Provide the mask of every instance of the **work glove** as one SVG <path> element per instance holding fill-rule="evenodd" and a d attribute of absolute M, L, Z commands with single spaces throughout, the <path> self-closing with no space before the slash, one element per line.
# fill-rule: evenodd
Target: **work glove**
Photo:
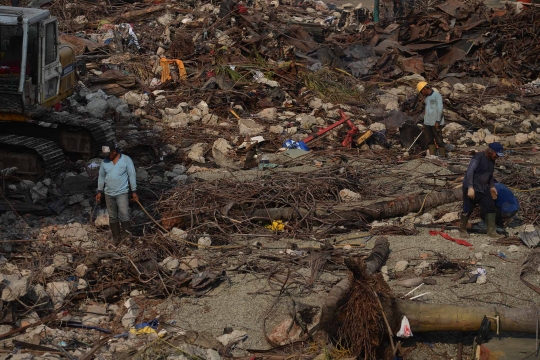
<path fill-rule="evenodd" d="M 498 195 L 496 188 L 491 188 L 490 190 L 492 199 L 495 200 L 497 199 Z"/>
<path fill-rule="evenodd" d="M 474 199 L 475 197 L 475 192 L 473 187 L 470 187 L 468 190 L 468 196 L 470 199 Z"/>

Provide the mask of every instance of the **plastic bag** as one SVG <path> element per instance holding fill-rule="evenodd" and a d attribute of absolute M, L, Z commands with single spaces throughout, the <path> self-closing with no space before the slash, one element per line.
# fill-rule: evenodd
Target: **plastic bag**
<path fill-rule="evenodd" d="M 402 320 L 400 329 L 396 335 L 399 337 L 404 338 L 408 338 L 413 336 L 412 329 L 411 331 L 410 325 L 408 319 L 404 316 Z"/>

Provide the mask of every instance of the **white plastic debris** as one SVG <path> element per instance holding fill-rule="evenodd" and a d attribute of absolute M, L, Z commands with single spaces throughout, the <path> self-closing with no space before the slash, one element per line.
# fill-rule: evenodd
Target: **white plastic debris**
<path fill-rule="evenodd" d="M 399 337 L 404 338 L 408 338 L 413 336 L 412 329 L 411 331 L 410 325 L 408 319 L 404 316 L 403 316 L 400 329 L 396 335 Z"/>

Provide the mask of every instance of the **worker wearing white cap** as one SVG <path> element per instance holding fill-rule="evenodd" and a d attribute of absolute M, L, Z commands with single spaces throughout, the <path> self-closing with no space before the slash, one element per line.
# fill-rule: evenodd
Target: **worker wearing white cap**
<path fill-rule="evenodd" d="M 111 143 L 102 147 L 102 154 L 105 158 L 100 167 L 98 182 L 98 192 L 95 199 L 99 203 L 104 192 L 109 218 L 109 223 L 111 230 L 114 245 L 119 245 L 122 240 L 122 235 L 129 235 L 131 231 L 129 209 L 129 188 L 131 187 L 133 200 L 138 201 L 136 181 L 136 171 L 132 160 L 129 156 L 122 154 L 117 144 Z"/>

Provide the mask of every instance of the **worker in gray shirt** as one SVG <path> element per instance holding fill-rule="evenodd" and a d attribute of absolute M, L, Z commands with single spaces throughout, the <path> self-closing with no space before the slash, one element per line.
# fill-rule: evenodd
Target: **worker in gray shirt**
<path fill-rule="evenodd" d="M 446 149 L 442 134 L 442 129 L 444 125 L 443 103 L 441 94 L 437 91 L 431 88 L 431 87 L 427 82 L 423 81 L 417 84 L 417 91 L 425 97 L 425 102 L 424 123 L 423 130 L 428 146 L 429 155 L 436 155 L 437 147 L 439 151 L 439 156 L 446 157 Z"/>

